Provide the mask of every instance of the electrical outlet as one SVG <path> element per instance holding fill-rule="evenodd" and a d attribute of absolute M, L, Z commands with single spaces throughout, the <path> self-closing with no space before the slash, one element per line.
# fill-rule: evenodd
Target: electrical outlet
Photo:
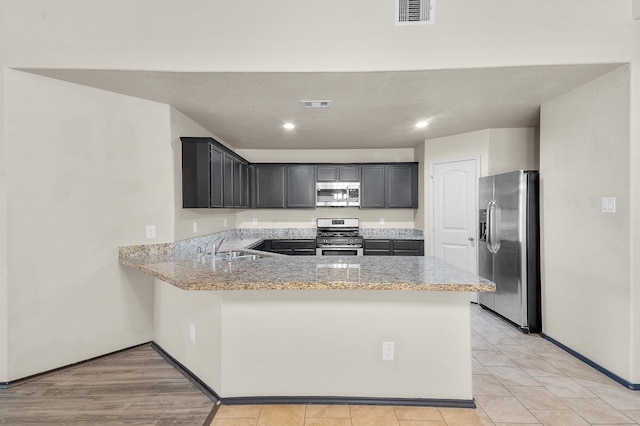
<path fill-rule="evenodd" d="M 258 223 L 258 222 L 257 218 L 252 218 L 252 223 L 253 225 L 257 225 Z"/>
<path fill-rule="evenodd" d="M 155 225 L 147 225 L 146 228 L 146 238 L 156 238 L 156 229 Z"/>
<path fill-rule="evenodd" d="M 197 222 L 193 222 L 193 233 L 197 233 L 198 229 L 198 225 Z"/>
<path fill-rule="evenodd" d="M 601 202 L 601 209 L 602 213 L 616 213 L 616 198 L 614 197 L 602 197 Z"/>
<path fill-rule="evenodd" d="M 385 360 L 393 361 L 394 360 L 395 350 L 395 346 L 394 342 L 383 342 L 382 347 L 382 359 Z"/>
<path fill-rule="evenodd" d="M 384 218 L 380 218 L 379 222 L 381 225 L 385 224 L 385 220 Z"/>

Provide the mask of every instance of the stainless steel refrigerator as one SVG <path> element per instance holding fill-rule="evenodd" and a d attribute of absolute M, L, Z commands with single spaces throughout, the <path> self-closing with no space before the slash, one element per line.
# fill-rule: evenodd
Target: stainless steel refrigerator
<path fill-rule="evenodd" d="M 537 171 L 518 171 L 480 178 L 479 183 L 479 249 L 478 261 L 479 275 L 496 283 L 496 293 L 479 293 L 478 303 L 514 323 L 524 331 L 541 332 L 540 272 L 539 255 L 539 175 Z"/>

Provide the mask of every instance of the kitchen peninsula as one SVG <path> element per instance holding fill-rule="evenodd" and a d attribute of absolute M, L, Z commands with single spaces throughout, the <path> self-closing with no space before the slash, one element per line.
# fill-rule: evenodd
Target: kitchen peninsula
<path fill-rule="evenodd" d="M 430 257 L 326 256 L 285 256 L 251 250 L 260 240 L 231 235 L 222 247 L 223 252 L 232 249 L 262 256 L 256 259 L 232 261 L 196 255 L 197 242 L 120 247 L 119 263 L 154 276 L 154 341 L 222 397 L 222 403 L 302 401 L 320 401 L 472 406 L 470 314 L 468 291 L 494 291 L 494 284 L 438 259 Z"/>

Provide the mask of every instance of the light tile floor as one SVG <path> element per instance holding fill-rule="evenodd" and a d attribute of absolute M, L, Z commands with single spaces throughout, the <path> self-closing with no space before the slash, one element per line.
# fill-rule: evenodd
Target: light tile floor
<path fill-rule="evenodd" d="M 640 391 L 630 391 L 537 335 L 525 335 L 508 323 L 476 305 L 472 306 L 473 386 L 477 409 L 453 409 L 449 408 L 323 405 L 222 406 L 212 422 L 211 426 L 362 426 L 484 425 L 514 425 L 535 424 L 564 426 L 587 425 L 640 424 Z"/>

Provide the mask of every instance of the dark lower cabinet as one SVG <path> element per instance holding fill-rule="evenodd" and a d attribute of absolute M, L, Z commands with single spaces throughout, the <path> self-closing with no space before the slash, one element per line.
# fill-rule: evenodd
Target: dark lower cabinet
<path fill-rule="evenodd" d="M 394 256 L 424 256 L 424 240 L 402 240 L 380 239 L 365 239 L 363 242 L 364 248 L 363 255 Z"/>
<path fill-rule="evenodd" d="M 316 243 L 315 239 L 283 239 L 279 240 L 266 240 L 254 248 L 258 250 L 288 255 L 316 255 Z"/>
<path fill-rule="evenodd" d="M 382 256 L 388 256 L 392 255 L 392 249 L 391 240 L 383 239 L 365 239 L 363 242 L 363 255 Z"/>

